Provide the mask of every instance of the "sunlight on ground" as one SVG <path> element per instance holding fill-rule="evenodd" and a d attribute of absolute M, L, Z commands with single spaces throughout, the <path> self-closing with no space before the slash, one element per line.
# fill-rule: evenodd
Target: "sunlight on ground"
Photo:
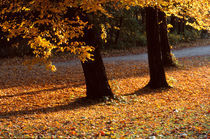
<path fill-rule="evenodd" d="M 180 59 L 180 63 L 185 65 L 178 68 L 167 69 L 167 79 L 169 83 L 174 88 L 162 90 L 157 90 L 141 89 L 148 83 L 148 68 L 146 63 L 137 61 L 126 63 L 122 62 L 117 64 L 106 64 L 107 74 L 113 91 L 119 99 L 107 102 L 90 102 L 80 98 L 85 97 L 85 89 L 83 73 L 80 65 L 66 68 L 58 67 L 58 71 L 54 73 L 49 72 L 37 67 L 30 71 L 23 67 L 17 65 L 11 64 L 4 65 L 0 67 L 1 72 L 0 91 L 0 137 L 55 137 L 69 137 L 82 138 L 101 137 L 116 138 L 123 137 L 127 138 L 132 137 L 149 137 L 153 136 L 160 137 L 206 137 L 208 133 L 208 129 L 209 103 L 208 99 L 209 95 L 209 77 L 210 73 L 209 64 L 209 57 L 195 57 L 193 58 L 184 58 Z"/>

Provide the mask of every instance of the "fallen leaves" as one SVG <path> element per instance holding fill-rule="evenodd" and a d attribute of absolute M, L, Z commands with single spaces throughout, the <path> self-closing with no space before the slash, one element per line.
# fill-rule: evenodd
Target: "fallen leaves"
<path fill-rule="evenodd" d="M 111 86 L 117 98 L 114 100 L 103 102 L 92 102 L 81 98 L 85 96 L 85 90 L 84 79 L 81 67 L 78 65 L 62 67 L 58 67 L 58 71 L 55 73 L 46 72 L 44 68 L 36 67 L 30 71 L 21 66 L 15 65 L 3 64 L 0 68 L 1 72 L 0 93 L 0 137 L 7 138 L 35 138 L 39 137 L 50 138 L 126 138 L 156 137 L 158 138 L 167 137 L 176 137 L 174 138 L 189 137 L 200 138 L 208 136 L 209 96 L 209 66 L 208 57 L 195 57 L 191 58 L 181 58 L 179 62 L 185 65 L 178 68 L 167 69 L 167 79 L 174 88 L 163 90 L 152 90 L 143 88 L 149 80 L 148 76 L 147 63 L 135 61 L 126 63 L 122 62 L 112 64 L 108 63 L 106 65 L 107 72 Z"/>

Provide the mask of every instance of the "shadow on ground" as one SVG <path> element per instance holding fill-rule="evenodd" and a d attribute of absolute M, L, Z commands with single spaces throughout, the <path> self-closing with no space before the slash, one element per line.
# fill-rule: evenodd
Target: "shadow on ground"
<path fill-rule="evenodd" d="M 86 107 L 100 103 L 101 102 L 95 101 L 89 101 L 83 98 L 79 98 L 72 102 L 69 102 L 69 104 L 52 107 L 46 107 L 38 108 L 30 110 L 11 111 L 9 112 L 0 112 L 0 118 L 7 118 L 13 116 L 22 115 L 26 115 L 38 113 L 44 113 L 55 112 L 63 110 L 72 110 L 77 109 L 81 107 Z M 9 95 L 9 94 L 4 96 L 0 96 L 0 99 L 11 99 L 9 98 L 25 95 L 34 95 L 47 91 L 56 91 L 60 89 L 64 89 L 72 86 L 74 87 L 78 87 L 85 84 L 83 83 L 85 82 L 81 82 L 81 76 L 78 77 L 74 75 L 73 75 L 69 73 L 74 73 L 74 72 L 70 72 L 66 75 L 70 76 L 72 75 L 72 79 L 74 77 L 76 78 L 69 80 L 73 82 L 73 83 L 68 86 L 64 85 L 62 86 L 64 87 L 55 87 L 53 88 L 36 91 L 26 92 L 22 92 L 24 93 L 19 92 L 16 94 Z M 133 71 L 129 70 L 133 73 L 128 74 L 130 73 L 128 72 L 123 72 L 123 75 L 111 75 L 112 79 L 126 78 L 133 77 L 141 77 L 146 75 L 148 73 L 144 70 L 142 70 L 138 69 L 137 72 L 135 68 Z M 145 95 L 153 93 L 159 93 L 163 91 L 167 91 L 171 88 L 169 88 L 158 90 L 154 90 L 146 88 L 142 88 L 137 91 L 125 95 L 125 96 L 138 95 Z M 54 84 L 58 83 L 58 85 L 62 85 L 62 82 L 66 80 L 65 76 L 61 76 L 60 78 L 58 74 L 52 81 L 51 83 Z M 175 70 L 189 70 L 191 69 L 186 69 L 183 67 L 179 68 L 171 68 L 167 69 L 167 73 L 168 72 Z M 116 72 L 118 70 L 114 71 L 108 68 L 108 73 L 112 74 L 112 72 Z M 56 82 L 57 77 L 58 77 L 62 80 L 60 82 Z M 200 67 L 203 65 L 194 65 L 194 67 Z M 50 74 L 49 74 L 47 79 L 51 77 Z M 23 85 L 28 83 L 23 82 L 22 85 Z M 145 67 L 144 67 L 141 69 L 145 69 Z M 30 77 L 28 77 L 26 78 L 30 79 Z M 10 83 L 14 83 L 14 81 L 13 81 Z M 75 72 L 77 73 L 79 72 L 77 71 Z M 125 65 L 123 68 L 126 67 Z M 131 66 L 133 69 L 132 65 Z"/>
<path fill-rule="evenodd" d="M 30 115 L 43 113 L 44 114 L 48 113 L 61 111 L 64 110 L 73 110 L 78 109 L 82 107 L 89 107 L 89 106 L 98 104 L 103 102 L 105 101 L 101 99 L 97 100 L 94 100 L 88 99 L 85 97 L 81 98 L 79 98 L 75 99 L 75 101 L 68 103 L 70 104 L 65 105 L 61 105 L 53 107 L 35 108 L 37 109 L 27 110 L 12 111 L 8 112 L 0 112 L 0 119 L 3 118 L 1 119 L 5 118 L 6 119 L 13 116 L 17 116 Z"/>
<path fill-rule="evenodd" d="M 0 99 L 7 98 L 16 97 L 26 95 L 35 95 L 43 92 L 50 91 L 57 91 L 55 90 L 64 89 L 68 87 L 59 87 L 57 88 L 45 89 L 37 91 L 25 92 L 11 95 L 8 95 L 0 96 Z"/>
<path fill-rule="evenodd" d="M 125 94 L 124 96 L 130 96 L 134 95 L 138 96 L 143 95 L 152 94 L 159 93 L 170 90 L 171 89 L 173 88 L 171 87 L 159 89 L 151 89 L 147 87 L 145 87 L 143 88 L 138 90 L 134 92 L 129 94 Z"/>
<path fill-rule="evenodd" d="M 66 110 L 73 110 L 78 109 L 82 107 L 88 107 L 92 105 L 95 105 L 100 103 L 105 102 L 104 99 L 92 100 L 94 99 L 89 99 L 85 97 L 81 98 L 78 98 L 66 105 L 61 105 L 53 107 L 35 108 L 37 109 L 27 110 L 12 111 L 8 112 L 0 112 L 0 118 L 8 118 L 12 116 L 17 116 L 30 115 L 44 113 L 44 114 L 48 113 L 61 111 Z M 159 93 L 162 91 L 170 90 L 172 88 L 165 88 L 156 90 L 152 89 L 147 88 L 149 87 L 145 87 L 141 89 L 139 89 L 139 90 L 129 94 L 124 95 L 124 96 L 128 96 L 137 95 L 137 96 L 150 94 Z M 40 92 L 28 92 L 29 94 L 38 93 Z M 58 89 L 60 88 L 54 88 L 54 90 Z M 50 88 L 49 91 L 51 90 Z M 11 96 L 6 96 L 9 97 Z"/>
<path fill-rule="evenodd" d="M 79 87 L 79 85 L 85 85 L 85 81 L 82 68 L 81 65 L 80 65 L 69 67 L 58 67 L 58 71 L 54 73 L 47 71 L 44 69 L 35 68 L 35 69 L 31 71 L 27 70 L 22 66 L 17 66 L 19 67 L 15 69 L 10 67 L 0 67 L 0 89 L 6 89 L 14 87 L 22 86 L 41 85 L 59 85 L 63 86 L 65 84 L 69 86 L 75 87 Z M 142 61 L 131 61 L 127 62 L 123 61 L 119 61 L 119 62 L 105 64 L 106 69 L 109 80 L 126 78 L 133 77 L 138 77 L 147 76 L 148 74 L 148 66 L 146 62 Z M 206 56 L 204 57 L 180 58 L 179 61 L 183 61 L 184 59 L 188 59 L 188 61 L 192 61 L 202 59 L 199 61 L 208 61 L 210 56 Z M 186 70 L 185 66 L 181 66 L 178 68 L 167 68 L 166 72 L 169 72 L 175 70 Z M 195 67 L 199 67 L 203 66 L 202 63 L 201 64 L 193 65 Z M 117 74 L 120 72 L 123 71 L 121 74 Z M 180 62 L 180 63 L 185 64 L 185 63 Z"/>

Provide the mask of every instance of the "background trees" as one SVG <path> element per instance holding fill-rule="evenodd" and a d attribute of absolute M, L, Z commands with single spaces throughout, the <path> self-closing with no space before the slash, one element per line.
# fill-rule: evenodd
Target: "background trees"
<path fill-rule="evenodd" d="M 158 88 L 167 86 L 165 79 L 164 70 L 162 66 L 162 62 L 166 63 L 169 62 L 172 64 L 169 46 L 167 39 L 166 24 L 166 19 L 165 14 L 168 16 L 172 15 L 189 22 L 185 23 L 199 29 L 209 29 L 208 14 L 209 9 L 207 0 L 198 1 L 184 0 L 186 1 L 174 0 L 167 2 L 162 0 L 158 1 L 145 1 L 141 0 L 135 1 L 131 0 L 121 1 L 108 0 L 90 1 L 83 0 L 79 1 L 61 0 L 63 1 L 51 0 L 35 0 L 21 1 L 17 0 L 17 1 L 2 4 L 3 7 L 1 11 L 1 24 L 0 26 L 3 33 L 7 35 L 6 40 L 9 41 L 12 39 L 20 37 L 20 38 L 27 39 L 28 44 L 33 50 L 33 55 L 37 58 L 32 61 L 33 64 L 40 63 L 44 63 L 48 69 L 55 71 L 56 69 L 49 59 L 53 53 L 68 51 L 78 56 L 82 63 L 85 74 L 87 86 L 87 89 L 92 90 L 88 94 L 98 87 L 98 93 L 100 88 L 108 90 L 98 96 L 107 94 L 109 96 L 113 96 L 109 87 L 102 60 L 99 51 L 98 47 L 105 44 L 97 40 L 100 38 L 105 39 L 107 38 L 107 32 L 110 33 L 110 37 L 108 37 L 109 45 L 113 44 L 117 45 L 124 41 L 129 42 L 126 38 L 135 38 L 130 42 L 138 43 L 137 38 L 144 38 L 142 37 L 138 37 L 139 34 L 144 34 L 144 27 L 139 27 L 138 24 L 143 26 L 144 20 L 144 13 L 142 9 L 146 7 L 147 16 L 146 21 L 147 42 L 149 58 L 149 63 L 151 80 L 149 84 L 152 88 Z M 91 23 L 88 15 L 93 13 L 96 15 L 93 20 L 98 20 L 102 21 L 101 28 L 99 26 L 100 21 Z M 158 25 L 158 17 L 155 8 L 160 9 L 159 18 L 161 23 L 159 28 Z M 113 13 L 110 9 L 116 9 Z M 102 81 L 100 85 L 96 84 Z M 95 61 L 91 62 L 90 60 L 94 60 L 95 57 Z M 131 24 L 127 24 L 129 20 Z M 108 17 L 113 17 L 109 19 Z M 111 21 L 116 18 L 116 20 Z M 122 35 L 123 32 L 125 36 Z M 162 52 L 160 51 L 162 47 Z"/>
<path fill-rule="evenodd" d="M 129 1 L 120 1 L 103 0 L 92 3 L 91 4 L 85 1 L 75 2 L 71 2 L 68 0 L 61 1 L 51 1 L 51 4 L 48 5 L 49 1 L 45 1 L 42 5 L 42 7 L 47 4 L 46 10 L 42 11 L 43 13 L 48 14 L 52 18 L 45 17 L 45 19 L 54 20 L 54 25 L 58 20 L 62 20 L 62 15 L 66 13 L 67 7 L 71 6 L 76 7 L 80 6 L 82 10 L 86 10 L 88 12 L 97 12 L 97 20 L 104 24 L 107 34 L 107 43 L 100 42 L 104 49 L 111 48 L 124 48 L 136 46 L 146 46 L 146 38 L 144 22 L 145 17 L 143 8 L 149 4 L 150 4 L 150 1 L 146 2 L 140 0 L 135 2 L 131 0 Z M 171 45 L 183 41 L 194 40 L 200 37 L 201 31 L 199 32 L 185 25 L 191 23 L 190 25 L 197 25 L 192 23 L 198 20 L 200 25 L 205 26 L 209 25 L 205 25 L 208 19 L 206 12 L 208 9 L 208 3 L 204 0 L 196 2 L 188 0 L 186 1 L 178 1 L 174 0 L 169 2 L 158 1 L 158 4 L 163 5 L 159 8 L 167 14 L 168 23 L 172 23 L 173 27 L 169 33 L 169 40 Z M 15 12 L 20 14 L 19 19 L 26 18 L 25 13 L 30 18 L 30 13 L 34 13 L 31 11 L 35 11 L 35 7 L 40 7 L 35 5 L 38 5 L 43 1 L 39 0 L 31 5 L 27 5 L 27 2 L 28 1 L 13 1 L 17 4 L 11 4 L 14 2 L 1 3 L 3 6 L 1 13 L 2 26 L 0 26 L 8 29 L 4 21 L 11 19 L 8 15 Z M 27 38 L 21 43 L 17 43 L 13 41 L 15 39 L 14 35 L 9 37 L 9 42 L 6 41 L 8 37 L 4 37 L 7 44 L 14 43 L 19 47 L 10 47 L 13 48 L 20 48 L 28 42 Z M 22 26 L 28 27 L 33 24 L 23 20 L 24 24 Z M 23 49 L 19 50 L 24 54 L 30 54 L 27 49 Z M 184 30 L 180 32 L 179 26 L 183 26 L 185 24 Z M 2 53 L 5 57 L 11 55 L 3 52 Z M 53 3 L 59 7 L 56 8 L 52 7 Z M 37 12 L 37 17 L 40 13 L 40 8 Z M 107 14 L 111 15 L 113 18 L 108 18 Z M 38 20 L 41 21 L 38 17 L 37 20 L 36 25 L 37 27 Z M 183 25 L 180 25 L 182 20 L 184 20 Z M 55 20 L 55 16 L 60 17 Z M 33 2 L 33 0 L 29 0 L 28 2 Z M 20 26 L 20 24 L 17 24 L 16 27 Z M 101 27 L 96 30 L 100 31 Z M 21 28 L 19 28 L 19 32 L 21 32 Z M 47 24 L 47 20 L 45 20 L 46 25 Z M 86 7 L 90 6 L 89 9 Z M 11 22 L 10 24 L 15 24 Z M 33 9 L 30 7 L 34 7 Z M 62 11 L 59 13 L 58 11 Z M 199 5 L 201 6 L 194 6 Z M 18 21 L 21 22 L 21 20 Z M 44 22 L 41 23 L 44 24 Z"/>

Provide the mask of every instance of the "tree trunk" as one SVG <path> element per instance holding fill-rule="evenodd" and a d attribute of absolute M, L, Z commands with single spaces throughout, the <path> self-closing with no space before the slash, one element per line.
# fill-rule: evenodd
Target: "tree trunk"
<path fill-rule="evenodd" d="M 88 29 L 85 35 L 85 40 L 88 45 L 91 45 L 95 47 L 95 51 L 91 54 L 93 54 L 94 61 L 89 60 L 83 63 L 84 62 L 81 62 L 84 73 L 86 85 L 87 93 L 86 91 L 87 97 L 87 98 L 96 99 L 105 97 L 105 96 L 113 98 L 113 94 L 109 84 L 105 70 L 104 64 L 100 53 L 100 48 L 96 45 L 100 44 L 96 41 L 100 39 L 96 37 L 100 36 L 101 35 L 97 35 L 95 30 L 94 29 L 90 29 L 89 31 Z"/>
<path fill-rule="evenodd" d="M 176 29 L 176 17 L 173 15 L 171 15 L 170 23 L 173 27 L 174 28 L 170 28 L 170 32 L 174 32 Z"/>
<path fill-rule="evenodd" d="M 145 24 L 145 9 L 143 9 L 145 8 L 141 9 L 141 14 L 142 20 L 142 24 Z"/>
<path fill-rule="evenodd" d="M 185 20 L 183 16 L 182 21 L 182 31 L 184 35 L 185 32 Z"/>
<path fill-rule="evenodd" d="M 117 30 L 116 34 L 115 43 L 117 46 L 119 38 L 120 34 L 120 30 Z M 123 19 L 122 15 L 120 18 L 118 27 L 121 28 L 123 20 Z"/>
<path fill-rule="evenodd" d="M 159 40 L 159 34 L 158 17 L 158 13 L 156 8 L 151 7 L 147 7 L 145 8 L 146 12 L 146 26 L 147 42 L 148 54 L 149 68 L 150 76 L 150 80 L 147 86 L 153 89 L 168 87 L 168 85 L 166 81 L 165 73 L 162 62 L 161 57 L 161 52 Z"/>
<path fill-rule="evenodd" d="M 184 18 L 180 18 L 178 24 L 178 34 L 184 34 L 184 28 L 185 24 L 184 26 L 185 22 L 184 24 Z"/>
<path fill-rule="evenodd" d="M 169 43 L 167 29 L 167 23 L 166 14 L 163 12 L 159 10 L 158 13 L 158 20 L 160 24 L 159 25 L 160 42 L 161 50 L 162 61 L 164 66 L 167 67 L 174 66 L 176 65 L 174 61 L 173 62 L 173 57 Z"/>

